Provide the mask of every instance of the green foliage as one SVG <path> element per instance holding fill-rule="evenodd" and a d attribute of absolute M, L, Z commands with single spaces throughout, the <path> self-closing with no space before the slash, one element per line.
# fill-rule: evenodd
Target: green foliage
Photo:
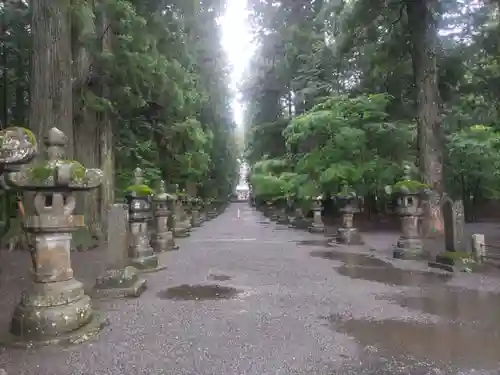
<path fill-rule="evenodd" d="M 364 193 L 377 191 L 385 183 L 394 181 L 398 168 L 394 168 L 402 157 L 411 157 L 411 126 L 403 123 L 395 123 L 387 121 L 388 114 L 384 111 L 392 99 L 385 95 L 372 95 L 353 98 L 345 97 L 334 97 L 328 98 L 299 117 L 294 118 L 284 133 L 289 150 L 294 150 L 292 158 L 296 161 L 294 171 L 300 175 L 306 175 L 319 186 L 320 190 L 326 192 L 339 192 L 344 183 Z"/>
<path fill-rule="evenodd" d="M 260 44 L 250 64 L 241 92 L 247 101 L 246 125 L 247 161 L 253 165 L 266 158 L 287 160 L 290 166 L 287 171 L 296 175 L 296 196 L 314 196 L 317 191 L 330 194 L 340 192 L 342 180 L 361 195 L 372 197 L 380 196 L 384 186 L 397 187 L 404 163 L 418 164 L 416 109 L 417 88 L 413 69 L 420 62 L 412 60 L 412 25 L 407 13 L 407 2 L 393 6 L 382 1 L 358 0 L 347 2 L 325 1 L 307 1 L 296 6 L 291 2 L 277 2 L 270 0 L 251 0 L 249 4 L 253 19 L 254 35 Z M 444 168 L 445 190 L 451 195 L 466 201 L 499 197 L 498 132 L 500 128 L 500 107 L 497 100 L 500 94 L 499 23 L 497 2 L 467 2 L 460 0 L 451 0 L 440 3 L 435 15 L 441 31 L 437 56 L 439 93 L 442 100 L 445 153 Z"/>

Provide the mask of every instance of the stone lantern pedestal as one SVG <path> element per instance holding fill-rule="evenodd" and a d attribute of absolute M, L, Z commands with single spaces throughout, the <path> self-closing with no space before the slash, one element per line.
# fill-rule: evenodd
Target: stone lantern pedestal
<path fill-rule="evenodd" d="M 314 233 L 324 233 L 325 229 L 324 224 L 322 220 L 322 211 L 321 213 L 322 207 L 322 196 L 320 196 L 315 198 L 312 205 L 313 216 L 313 220 L 311 224 L 308 229 L 309 229 L 309 232 Z"/>
<path fill-rule="evenodd" d="M 276 203 L 276 209 L 275 213 L 276 217 L 276 220 L 277 224 L 285 225 L 289 225 L 289 221 L 287 211 L 287 205 L 285 202 L 281 201 Z"/>
<path fill-rule="evenodd" d="M 65 159 L 66 136 L 56 128 L 51 128 L 45 140 L 47 158 L 16 172 L 8 173 L 6 177 L 7 183 L 21 190 L 34 192 L 34 215 L 27 217 L 24 224 L 26 230 L 35 236 L 35 245 L 33 257 L 35 269 L 33 281 L 29 289 L 24 292 L 12 318 L 10 332 L 15 338 L 14 343 L 25 346 L 42 345 L 57 343 L 77 343 L 98 333 L 108 321 L 92 309 L 90 297 L 85 295 L 83 284 L 74 279 L 71 265 L 70 250 L 72 233 L 85 225 L 83 216 L 73 214 L 76 204 L 74 191 L 85 191 L 99 186 L 103 178 L 102 172 L 97 169 L 87 169 L 77 162 Z"/>
<path fill-rule="evenodd" d="M 423 257 L 423 243 L 418 230 L 419 219 L 423 212 L 422 207 L 422 194 L 418 193 L 410 193 L 403 190 L 403 191 L 396 193 L 397 205 L 397 212 L 401 219 L 401 235 L 393 252 L 393 257 L 401 259 L 411 259 Z"/>
<path fill-rule="evenodd" d="M 215 201 L 211 201 L 208 205 L 207 217 L 210 221 L 218 216 L 218 213 L 216 207 L 216 203 Z"/>
<path fill-rule="evenodd" d="M 174 215 L 175 219 L 175 223 L 174 236 L 178 238 L 190 237 L 191 226 L 190 221 L 185 210 L 186 203 L 177 198 L 175 205 L 175 211 Z"/>
<path fill-rule="evenodd" d="M 300 229 L 308 229 L 311 224 L 310 221 L 304 215 L 302 208 L 298 207 L 296 207 L 294 211 L 294 216 L 292 220 L 291 219 L 290 227 Z"/>
<path fill-rule="evenodd" d="M 168 205 L 169 197 L 165 190 L 165 181 L 160 181 L 159 189 L 153 197 L 152 199 L 153 205 L 153 213 L 155 225 L 155 229 L 151 243 L 155 253 L 159 253 L 171 250 L 174 244 L 173 241 L 173 235 L 171 230 L 169 230 L 168 222 L 170 213 Z"/>
<path fill-rule="evenodd" d="M 199 212 L 200 218 L 200 224 L 202 224 L 208 220 L 207 215 L 206 208 L 206 204 L 201 198 L 200 200 Z"/>
<path fill-rule="evenodd" d="M 359 198 L 356 196 L 339 196 L 338 200 L 341 206 L 340 210 L 342 217 L 342 223 L 337 232 L 336 239 L 337 243 L 346 244 L 356 245 L 360 245 L 364 243 L 358 230 L 353 225 L 354 214 L 360 212 L 359 207 Z"/>
<path fill-rule="evenodd" d="M 129 212 L 129 249 L 130 265 L 136 268 L 141 272 L 154 272 L 165 269 L 166 267 L 160 266 L 158 258 L 150 244 L 148 225 L 152 210 L 151 197 L 151 190 L 144 182 L 141 168 L 136 168 L 134 172 L 134 184 L 127 189 L 126 199 Z"/>
<path fill-rule="evenodd" d="M 200 214 L 201 200 L 198 198 L 194 198 L 191 202 L 191 225 L 193 228 L 200 227 L 202 224 L 202 220 Z"/>

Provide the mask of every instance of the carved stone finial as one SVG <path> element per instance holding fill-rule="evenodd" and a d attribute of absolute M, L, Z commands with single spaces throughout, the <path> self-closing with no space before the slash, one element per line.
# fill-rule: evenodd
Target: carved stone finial
<path fill-rule="evenodd" d="M 411 175 L 410 177 L 412 167 L 408 164 L 405 164 L 403 167 L 403 171 L 404 175 L 403 176 L 403 180 L 411 180 Z"/>
<path fill-rule="evenodd" d="M 138 167 L 134 171 L 134 184 L 136 185 L 140 185 L 144 184 L 144 180 L 143 173 L 142 169 Z"/>
<path fill-rule="evenodd" d="M 165 186 L 165 181 L 163 180 L 162 179 L 159 183 L 158 194 L 162 194 L 166 193 Z"/>
<path fill-rule="evenodd" d="M 54 146 L 58 146 L 63 147 L 67 146 L 68 138 L 62 131 L 55 127 L 53 127 L 48 131 L 46 136 L 44 138 L 44 142 L 47 147 Z"/>

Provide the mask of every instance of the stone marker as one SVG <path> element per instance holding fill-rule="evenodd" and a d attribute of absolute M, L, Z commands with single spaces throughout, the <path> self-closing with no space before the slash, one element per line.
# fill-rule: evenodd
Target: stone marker
<path fill-rule="evenodd" d="M 83 284 L 74 279 L 70 255 L 72 232 L 84 226 L 84 216 L 73 215 L 76 203 L 74 191 L 85 191 L 98 187 L 103 179 L 102 171 L 95 169 L 87 169 L 78 162 L 66 159 L 65 152 L 67 138 L 58 128 L 51 128 L 45 140 L 46 148 L 46 158 L 15 172 L 8 173 L 6 179 L 8 183 L 23 191 L 34 191 L 34 215 L 25 218 L 24 228 L 35 236 L 34 264 L 35 268 L 34 279 L 29 289 L 23 293 L 21 300 L 14 312 L 11 324 L 10 333 L 16 338 L 10 343 L 23 346 L 43 345 L 57 343 L 73 343 L 88 339 L 100 331 L 107 321 L 102 315 L 96 313 L 92 308 L 90 299 L 84 292 Z"/>
<path fill-rule="evenodd" d="M 485 238 L 484 234 L 473 234 L 472 237 L 472 242 L 471 244 L 472 252 L 477 263 L 482 263 L 483 259 L 486 255 Z"/>
<path fill-rule="evenodd" d="M 444 202 L 442 208 L 444 224 L 445 240 L 445 249 L 448 251 L 454 251 L 461 252 L 466 251 L 464 233 L 465 222 L 464 215 L 464 208 L 462 200 L 453 201 L 447 197 Z"/>
<path fill-rule="evenodd" d="M 146 288 L 146 280 L 140 278 L 137 269 L 129 265 L 128 246 L 128 210 L 125 204 L 113 204 L 108 211 L 108 236 L 106 256 L 107 254 L 107 267 L 105 275 L 97 279 L 95 289 L 97 295 L 102 295 L 108 297 L 139 297 Z"/>

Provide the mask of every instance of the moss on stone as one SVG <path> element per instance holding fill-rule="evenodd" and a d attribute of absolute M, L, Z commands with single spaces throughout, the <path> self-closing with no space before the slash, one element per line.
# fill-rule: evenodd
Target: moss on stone
<path fill-rule="evenodd" d="M 415 180 L 403 180 L 394 184 L 392 188 L 393 192 L 400 192 L 407 191 L 411 194 L 414 194 L 419 192 L 425 189 L 429 188 L 429 186 L 419 181 Z"/>
<path fill-rule="evenodd" d="M 144 184 L 135 184 L 137 185 L 132 185 L 126 188 L 126 193 L 134 193 L 138 196 L 144 197 L 149 196 L 154 194 L 154 191 L 148 186 Z"/>
<path fill-rule="evenodd" d="M 468 252 L 460 252 L 450 251 L 446 251 L 442 253 L 441 252 L 440 256 L 452 260 L 473 259 L 473 254 Z"/>
<path fill-rule="evenodd" d="M 78 182 L 84 179 L 86 174 L 86 168 L 80 163 L 76 161 L 72 160 L 59 160 L 55 162 L 56 163 L 47 161 L 41 162 L 29 168 L 28 177 L 33 181 L 37 183 L 43 183 L 54 174 L 55 169 L 60 165 L 71 165 L 70 177 L 72 182 Z"/>

